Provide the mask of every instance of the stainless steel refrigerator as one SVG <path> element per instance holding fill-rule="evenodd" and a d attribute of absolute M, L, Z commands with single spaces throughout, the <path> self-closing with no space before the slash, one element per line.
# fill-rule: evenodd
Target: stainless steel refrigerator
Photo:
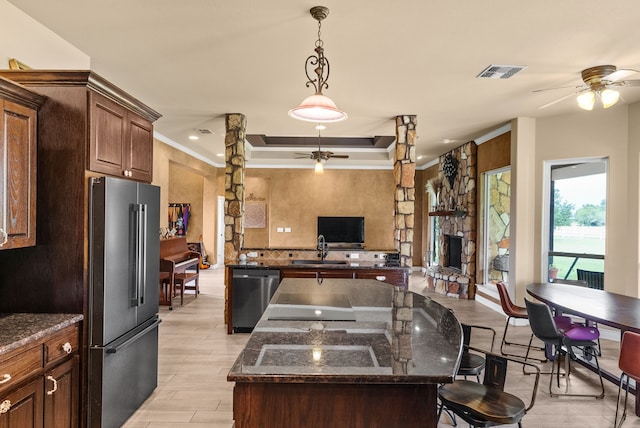
<path fill-rule="evenodd" d="M 90 247 L 89 286 L 90 290 L 89 311 L 89 346 L 88 389 L 89 395 L 88 424 L 93 428 L 120 427 L 156 388 L 158 360 L 158 312 L 160 187 L 117 178 L 103 177 L 90 179 Z"/>

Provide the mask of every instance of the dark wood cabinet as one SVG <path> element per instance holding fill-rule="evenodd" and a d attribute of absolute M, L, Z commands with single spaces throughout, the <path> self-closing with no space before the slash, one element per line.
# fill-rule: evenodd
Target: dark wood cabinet
<path fill-rule="evenodd" d="M 74 428 L 78 427 L 79 379 L 79 370 L 78 357 L 76 356 L 71 359 L 46 372 L 44 378 L 45 385 L 44 404 L 44 428 Z"/>
<path fill-rule="evenodd" d="M 0 397 L 0 428 L 42 428 L 44 423 L 43 414 L 43 379 L 40 377 L 30 382 L 24 386 L 12 391 L 8 394 Z"/>
<path fill-rule="evenodd" d="M 75 428 L 79 426 L 79 399 L 80 387 L 79 364 L 79 326 L 75 324 L 43 338 L 39 342 L 17 349 L 6 355 L 0 356 L 0 372 L 4 377 L 0 387 L 0 428 L 29 428 L 33 427 L 56 428 Z"/>
<path fill-rule="evenodd" d="M 356 279 L 371 279 L 391 284 L 397 286 L 407 288 L 409 279 L 409 269 L 365 269 L 356 271 Z"/>
<path fill-rule="evenodd" d="M 315 279 L 328 278 L 355 279 L 355 271 L 350 269 L 314 269 L 292 268 L 281 269 L 281 278 L 317 278 Z"/>
<path fill-rule="evenodd" d="M 282 279 L 287 278 L 329 278 L 372 279 L 387 283 L 397 286 L 407 288 L 409 277 L 409 269 L 389 268 L 338 268 L 334 269 L 326 268 L 316 268 L 282 267 L 280 270 Z"/>
<path fill-rule="evenodd" d="M 3 79 L 0 79 L 0 107 L 2 114 L 0 125 L 0 250 L 32 246 L 36 245 L 36 191 L 37 145 L 37 110 L 46 98 L 40 96 Z"/>
<path fill-rule="evenodd" d="M 90 129 L 89 170 L 115 176 L 119 176 L 145 182 L 152 182 L 153 138 L 153 127 L 151 121 L 147 120 L 105 97 L 94 92 L 90 92 Z"/>
<path fill-rule="evenodd" d="M 0 283 L 8 285 L 0 288 L 0 312 L 81 313 L 88 319 L 89 301 L 88 281 L 89 275 L 89 178 L 95 176 L 112 175 L 144 182 L 151 182 L 151 169 L 143 165 L 152 159 L 151 140 L 146 140 L 143 148 L 138 143 L 142 135 L 152 136 L 152 129 L 143 127 L 158 119 L 161 115 L 126 92 L 90 70 L 0 70 L 0 76 L 17 83 L 48 99 L 38 111 L 37 188 L 38 245 L 13 251 L 3 251 L 0 260 Z M 124 139 L 134 146 L 124 156 L 120 153 L 123 168 L 112 174 L 91 169 L 91 126 L 97 119 L 91 99 L 109 100 L 124 110 L 124 124 L 118 125 Z M 87 357 L 88 330 L 85 322 L 81 336 L 80 379 L 79 411 L 86 414 L 88 390 Z M 105 141 L 100 157 L 110 160 L 114 149 Z M 132 172 L 131 177 L 125 177 L 122 170 L 147 171 L 144 177 Z M 114 126 L 110 120 L 105 126 Z M 108 121 L 102 115 L 100 120 Z"/>

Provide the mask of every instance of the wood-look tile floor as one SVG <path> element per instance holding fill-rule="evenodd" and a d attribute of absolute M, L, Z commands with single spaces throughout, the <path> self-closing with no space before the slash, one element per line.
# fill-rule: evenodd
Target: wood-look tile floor
<path fill-rule="evenodd" d="M 232 428 L 232 384 L 226 381 L 227 372 L 246 343 L 248 334 L 227 335 L 223 317 L 224 296 L 223 269 L 201 271 L 201 295 L 195 300 L 192 294 L 185 297 L 185 306 L 180 306 L 177 298 L 172 312 L 166 307 L 160 308 L 159 361 L 158 388 L 125 425 L 126 428 L 205 428 Z M 599 428 L 612 426 L 616 403 L 617 386 L 605 380 L 606 395 L 604 399 L 565 397 L 549 397 L 548 391 L 549 375 L 542 375 L 540 381 L 536 402 L 533 408 L 523 419 L 523 427 L 562 427 Z M 505 321 L 504 316 L 474 301 L 459 300 L 436 295 L 426 290 L 425 278 L 416 272 L 411 279 L 411 290 L 428 296 L 452 309 L 461 322 L 493 327 L 497 332 L 496 344 L 498 348 Z M 571 375 L 571 391 L 580 393 L 593 391 L 598 387 L 596 375 L 576 365 Z M 618 343 L 602 339 L 603 354 L 600 364 L 617 374 Z M 517 368 L 509 373 L 507 390 L 526 392 L 532 376 L 525 376 Z M 511 339 L 525 342 L 529 340 L 530 327 L 509 327 Z M 623 427 L 640 427 L 640 419 L 633 413 L 633 397 L 630 397 L 628 418 Z M 487 343 L 483 335 L 475 335 L 476 345 L 483 348 Z M 443 414 L 438 427 L 451 427 L 450 419 Z M 550 370 L 550 363 L 539 364 L 544 372 Z M 458 421 L 458 426 L 467 426 L 463 421 Z"/>

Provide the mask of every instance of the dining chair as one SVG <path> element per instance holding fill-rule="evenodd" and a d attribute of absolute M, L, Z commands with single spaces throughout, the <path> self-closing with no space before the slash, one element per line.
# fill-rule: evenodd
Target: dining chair
<path fill-rule="evenodd" d="M 507 334 L 511 319 L 528 319 L 527 309 L 523 307 L 514 304 L 509 296 L 506 284 L 501 281 L 496 283 L 502 308 L 507 318 L 501 342 L 500 353 L 505 356 L 522 357 L 522 355 L 506 352 L 504 349 L 505 346 L 515 346 L 527 348 L 527 356 L 531 345 L 531 339 L 528 344 L 517 342 L 511 342 L 507 340 Z M 534 347 L 534 349 L 544 351 L 545 347 Z M 540 361 L 545 361 L 546 359 L 531 358 Z"/>
<path fill-rule="evenodd" d="M 626 418 L 626 412 L 629 384 L 629 380 L 632 379 L 636 382 L 636 389 L 640 382 L 640 361 L 638 357 L 640 354 L 640 334 L 629 331 L 624 331 L 621 344 L 618 366 L 622 372 L 620 379 L 614 423 L 615 428 L 620 427 Z M 625 394 L 623 411 L 619 423 L 618 416 L 621 392 L 624 384 Z M 624 381 L 626 377 L 626 382 Z"/>
<path fill-rule="evenodd" d="M 463 337 L 463 351 L 459 368 L 457 374 L 467 379 L 467 376 L 476 376 L 477 381 L 480 382 L 480 375 L 485 366 L 485 356 L 480 354 L 468 351 L 471 345 L 472 332 L 474 329 L 487 332 L 491 337 L 489 351 L 492 352 L 494 347 L 496 332 L 493 328 L 484 326 L 466 324 L 462 323 Z"/>
<path fill-rule="evenodd" d="M 549 391 L 550 396 L 578 396 L 600 398 L 604 398 L 604 385 L 596 351 L 599 332 L 597 328 L 591 326 L 575 325 L 566 330 L 558 329 L 550 308 L 545 304 L 525 300 L 527 311 L 529 315 L 529 322 L 534 335 L 544 343 L 554 349 L 554 360 L 550 374 Z M 577 358 L 574 348 L 580 349 L 586 359 L 594 358 L 602 392 L 598 394 L 574 394 L 568 392 L 570 371 L 570 361 Z M 553 376 L 555 371 L 558 388 L 560 384 L 560 360 L 563 355 L 565 359 L 565 393 L 553 392 Z"/>
<path fill-rule="evenodd" d="M 534 406 L 539 382 L 540 370 L 536 365 L 519 359 L 511 358 L 478 349 L 473 347 L 468 348 L 473 351 L 484 354 L 486 362 L 483 383 L 479 383 L 461 379 L 439 387 L 438 394 L 440 401 L 438 416 L 439 420 L 443 410 L 451 412 L 474 427 L 487 427 L 510 424 L 516 424 L 522 428 L 522 419 L 529 410 Z M 508 365 L 516 364 L 525 367 L 531 367 L 535 372 L 535 379 L 531 382 L 533 385 L 528 400 L 528 405 L 522 399 L 524 392 L 522 385 L 518 385 L 518 395 L 505 391 L 506 378 Z"/>

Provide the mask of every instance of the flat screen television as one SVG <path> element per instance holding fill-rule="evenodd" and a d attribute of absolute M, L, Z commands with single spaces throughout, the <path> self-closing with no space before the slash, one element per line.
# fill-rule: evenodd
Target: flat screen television
<path fill-rule="evenodd" d="M 323 235 L 326 243 L 343 244 L 364 244 L 364 217 L 320 217 L 319 215 L 317 226 L 318 235 Z"/>

